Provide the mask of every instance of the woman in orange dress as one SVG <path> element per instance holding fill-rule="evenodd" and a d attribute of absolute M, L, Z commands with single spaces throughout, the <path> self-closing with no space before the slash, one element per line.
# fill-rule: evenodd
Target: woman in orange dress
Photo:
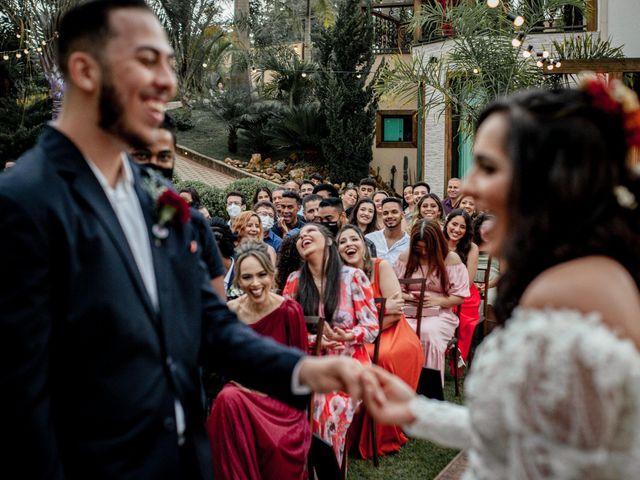
<path fill-rule="evenodd" d="M 365 345 L 374 341 L 379 331 L 373 291 L 369 280 L 361 270 L 343 265 L 333 238 L 327 229 L 317 224 L 307 224 L 301 229 L 297 243 L 297 249 L 304 260 L 301 269 L 291 274 L 282 294 L 297 301 L 301 305 L 305 315 L 323 317 L 328 320 L 323 335 L 323 355 L 346 355 L 368 365 L 370 361 Z M 332 445 L 338 464 L 342 463 L 347 432 L 359 402 L 355 402 L 343 391 L 327 394 L 314 394 L 313 433 Z"/>
<path fill-rule="evenodd" d="M 391 265 L 385 260 L 379 258 L 371 259 L 364 237 L 359 228 L 353 225 L 345 225 L 336 238 L 340 255 L 345 264 L 364 271 L 371 281 L 374 296 L 387 298 L 378 354 L 378 365 L 401 378 L 415 390 L 417 386 L 422 367 L 423 355 L 421 344 L 415 332 L 408 323 L 403 314 L 404 306 L 400 285 Z M 373 447 L 371 439 L 371 418 L 364 409 L 360 409 L 349 431 L 349 442 L 357 445 L 358 454 L 363 458 L 373 457 Z M 381 455 L 396 452 L 408 441 L 400 427 L 387 425 L 376 424 L 377 454 Z M 367 344 L 366 349 L 373 360 L 374 351 L 373 344 Z"/>

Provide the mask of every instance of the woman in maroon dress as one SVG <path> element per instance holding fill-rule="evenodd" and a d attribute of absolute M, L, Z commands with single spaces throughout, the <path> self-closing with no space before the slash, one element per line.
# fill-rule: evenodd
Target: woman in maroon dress
<path fill-rule="evenodd" d="M 211 442 L 215 478 L 240 480 L 273 479 L 299 479 L 304 477 L 307 454 L 311 438 L 310 427 L 305 413 L 258 392 L 250 390 L 231 381 L 223 389 L 214 402 L 206 426 Z M 229 308 L 235 312 L 240 320 L 247 324 L 259 334 L 271 337 L 280 343 L 307 351 L 307 336 L 302 309 L 296 302 L 272 293 L 275 272 L 264 242 L 247 241 L 238 246 L 234 281 L 237 286 L 244 291 L 244 295 L 228 303 Z"/>

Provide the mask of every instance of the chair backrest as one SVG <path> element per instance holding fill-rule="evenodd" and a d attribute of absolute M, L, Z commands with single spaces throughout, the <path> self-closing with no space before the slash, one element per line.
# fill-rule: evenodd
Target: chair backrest
<path fill-rule="evenodd" d="M 490 323 L 495 324 L 496 322 L 496 316 L 492 305 L 489 305 L 488 299 L 489 297 L 488 293 L 490 288 L 489 285 L 491 278 L 491 271 L 492 263 L 494 260 L 490 254 L 487 257 L 486 265 L 477 269 L 478 274 L 477 274 L 476 278 L 481 275 L 482 277 L 483 286 L 479 291 L 482 302 L 483 336 L 486 336 L 492 329 Z"/>
<path fill-rule="evenodd" d="M 398 280 L 404 293 L 415 293 L 419 291 L 419 297 L 415 300 L 405 300 L 405 303 L 416 307 L 416 332 L 419 338 L 420 336 L 420 332 L 424 301 L 424 298 L 426 290 L 426 278 L 406 278 Z M 413 290 L 410 288 L 415 285 L 419 286 L 419 290 Z"/>
<path fill-rule="evenodd" d="M 379 329 L 378 334 L 374 342 L 374 352 L 372 360 L 374 364 L 378 364 L 378 358 L 380 346 L 380 342 L 382 331 L 386 306 L 386 298 L 382 297 L 376 297 L 374 300 L 375 305 L 378 312 L 378 319 Z"/>

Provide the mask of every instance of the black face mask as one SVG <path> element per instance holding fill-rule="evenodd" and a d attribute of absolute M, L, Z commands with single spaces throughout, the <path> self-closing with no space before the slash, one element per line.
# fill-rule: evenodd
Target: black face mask
<path fill-rule="evenodd" d="M 337 234 L 340 228 L 338 222 L 322 222 L 321 224 L 330 231 L 330 232 L 334 238 Z"/>
<path fill-rule="evenodd" d="M 155 164 L 145 164 L 146 168 L 152 169 L 158 172 L 170 181 L 172 180 L 174 169 L 172 168 L 167 168 L 161 167 Z"/>

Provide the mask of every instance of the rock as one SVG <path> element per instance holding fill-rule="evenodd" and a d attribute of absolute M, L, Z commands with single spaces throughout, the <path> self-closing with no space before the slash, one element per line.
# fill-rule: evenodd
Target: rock
<path fill-rule="evenodd" d="M 271 177 L 273 181 L 281 182 L 282 180 L 282 176 L 280 174 L 276 173 L 274 173 Z"/>
<path fill-rule="evenodd" d="M 269 175 L 273 175 L 275 173 L 275 169 L 271 167 L 267 168 L 266 167 L 265 173 L 267 173 Z"/>
<path fill-rule="evenodd" d="M 295 180 L 300 181 L 305 178 L 305 170 L 302 168 L 296 168 L 298 169 L 293 169 L 289 171 L 289 176 L 290 178 Z"/>
<path fill-rule="evenodd" d="M 280 161 L 276 164 L 275 169 L 279 172 L 283 172 L 285 171 L 287 167 L 287 163 L 283 161 Z"/>

